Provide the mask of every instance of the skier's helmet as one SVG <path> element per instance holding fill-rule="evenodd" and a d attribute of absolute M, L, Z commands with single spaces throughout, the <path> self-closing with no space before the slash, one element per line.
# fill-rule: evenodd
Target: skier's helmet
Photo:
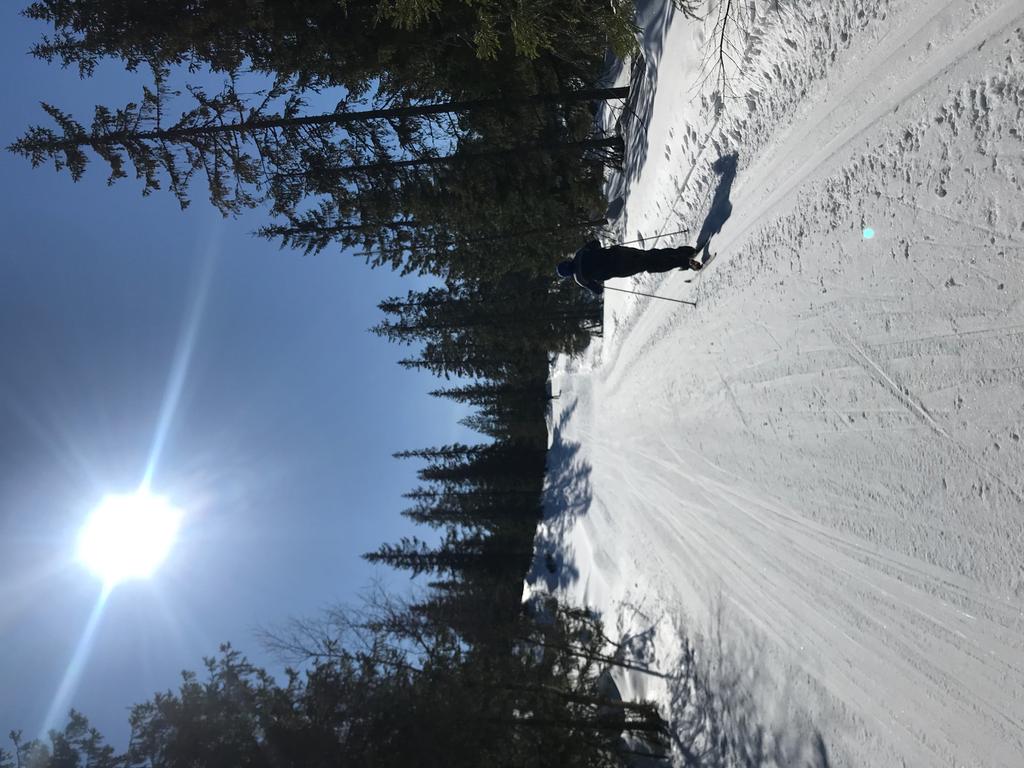
<path fill-rule="evenodd" d="M 556 273 L 562 278 L 567 278 L 573 275 L 574 271 L 573 266 L 573 262 L 570 260 L 563 260 L 556 266 Z"/>

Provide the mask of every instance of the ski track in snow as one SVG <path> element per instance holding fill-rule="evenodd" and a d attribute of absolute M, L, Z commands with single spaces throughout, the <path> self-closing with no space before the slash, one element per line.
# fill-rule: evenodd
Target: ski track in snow
<path fill-rule="evenodd" d="M 657 80 L 645 112 L 644 152 L 623 183 L 622 240 L 690 227 L 692 241 L 709 211 L 719 178 L 710 166 L 721 156 L 738 153 L 730 216 L 710 245 L 717 259 L 691 282 L 682 273 L 621 284 L 699 303 L 697 309 L 619 294 L 607 297 L 605 336 L 581 359 L 556 363 L 547 518 L 538 536 L 538 575 L 563 594 L 604 611 L 608 625 L 627 635 L 650 629 L 652 665 L 667 672 L 682 663 L 683 632 L 695 643 L 703 679 L 720 689 L 718 704 L 733 763 L 748 765 L 1024 766 L 1024 235 L 1024 5 L 1018 0 L 830 0 L 799 10 L 795 4 L 778 11 L 744 3 L 741 28 L 732 30 L 739 56 L 732 97 L 721 102 L 699 75 L 699 50 L 712 25 L 663 14 L 655 43 Z M 673 722 L 684 715 L 686 698 L 659 679 L 626 674 L 619 679 L 624 695 L 658 698 Z M 542 554 L 558 551 L 559 573 L 546 573 Z"/>

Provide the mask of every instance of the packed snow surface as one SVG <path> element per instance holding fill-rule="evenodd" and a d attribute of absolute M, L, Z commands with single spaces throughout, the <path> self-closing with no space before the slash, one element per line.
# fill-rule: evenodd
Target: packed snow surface
<path fill-rule="evenodd" d="M 1024 766 L 1024 99 L 1024 3 L 1019 0 L 913 0 L 731 1 L 724 85 L 714 65 L 725 1 L 701 7 L 701 20 L 661 7 L 642 8 L 645 55 L 619 77 L 634 84 L 631 106 L 620 116 L 628 147 L 626 169 L 610 186 L 622 209 L 609 240 L 642 240 L 647 247 L 696 242 L 699 230 L 712 234 L 706 270 L 615 281 L 609 285 L 698 302 L 695 307 L 607 291 L 604 334 L 583 357 L 554 365 L 547 517 L 538 536 L 534 589 L 546 589 L 604 612 L 610 633 L 642 637 L 654 673 L 622 676 L 623 695 L 658 699 L 677 729 L 676 763 L 863 766 Z M 693 736 L 717 716 L 716 731 Z"/>

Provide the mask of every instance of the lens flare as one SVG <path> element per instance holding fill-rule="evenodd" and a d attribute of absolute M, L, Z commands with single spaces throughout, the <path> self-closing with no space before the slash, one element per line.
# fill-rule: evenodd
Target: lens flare
<path fill-rule="evenodd" d="M 91 651 L 104 609 L 111 592 L 111 587 L 105 585 L 90 614 L 81 638 L 67 667 L 44 719 L 39 738 L 43 740 L 51 729 L 58 728 L 62 719 L 66 716 L 70 701 L 85 667 L 86 661 Z"/>

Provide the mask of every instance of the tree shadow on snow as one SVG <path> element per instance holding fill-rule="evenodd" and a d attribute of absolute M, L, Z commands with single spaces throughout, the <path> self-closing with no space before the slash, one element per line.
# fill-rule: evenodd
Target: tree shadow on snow
<path fill-rule="evenodd" d="M 703 223 L 697 238 L 697 249 L 707 255 L 707 250 L 711 239 L 718 234 L 732 213 L 732 204 L 730 198 L 731 189 L 736 176 L 738 159 L 736 152 L 718 158 L 712 166 L 712 170 L 720 177 L 709 211 Z"/>
<path fill-rule="evenodd" d="M 784 684 L 781 690 L 766 678 L 762 644 L 750 637 L 736 637 L 737 628 L 730 626 L 730 643 L 723 637 L 721 613 L 719 609 L 706 647 L 702 646 L 702 661 L 689 641 L 684 636 L 678 672 L 669 683 L 670 703 L 667 713 L 671 740 L 684 765 L 714 768 L 737 765 L 755 768 L 798 766 L 809 768 L 831 768 L 827 747 L 821 733 L 795 712 L 793 697 Z M 756 690 L 770 690 L 780 705 L 775 709 L 786 714 L 787 722 L 768 722 L 754 699 Z"/>
<path fill-rule="evenodd" d="M 625 146 L 625 157 L 621 174 L 616 174 L 609 183 L 608 196 L 610 202 L 609 217 L 614 218 L 621 210 L 624 199 L 632 185 L 638 179 L 648 155 L 649 143 L 647 128 L 650 122 L 658 84 L 658 68 L 664 49 L 666 35 L 675 12 L 674 4 L 665 0 L 639 0 L 637 4 L 636 23 L 643 31 L 641 43 L 644 50 L 632 60 L 629 85 L 631 92 L 615 128 L 623 135 Z"/>
<path fill-rule="evenodd" d="M 580 455 L 581 444 L 564 437 L 564 427 L 577 407 L 578 400 L 562 410 L 552 429 L 552 438 L 547 457 L 547 480 L 543 496 L 544 519 L 536 537 L 534 565 L 530 580 L 543 580 L 550 590 L 567 587 L 579 579 L 579 570 L 565 549 L 565 536 L 579 516 L 587 513 L 593 498 L 590 480 L 591 467 Z"/>
<path fill-rule="evenodd" d="M 765 675 L 766 656 L 761 644 L 730 624 L 724 638 L 720 608 L 707 637 L 702 638 L 699 652 L 686 635 L 680 633 L 678 654 L 656 646 L 657 624 L 637 606 L 624 603 L 615 628 L 604 626 L 609 665 L 604 671 L 606 696 L 613 701 L 626 700 L 619 685 L 625 681 L 632 692 L 628 700 L 641 702 L 645 688 L 649 696 L 653 689 L 638 681 L 650 676 L 662 683 L 667 694 L 660 709 L 664 727 L 655 734 L 622 734 L 622 752 L 630 768 L 663 768 L 670 764 L 698 768 L 723 768 L 742 765 L 746 768 L 832 768 L 829 753 L 823 737 L 796 704 L 796 697 L 787 684 L 777 685 Z M 763 706 L 771 706 L 776 715 L 769 719 L 762 710 Z M 635 620 L 639 617 L 647 623 L 647 629 L 638 629 Z"/>
<path fill-rule="evenodd" d="M 607 627 L 608 662 L 619 671 L 608 675 L 604 694 L 612 702 L 622 699 L 618 684 L 623 674 L 640 676 L 664 686 L 663 729 L 648 739 L 623 734 L 623 754 L 634 768 L 664 768 L 668 757 L 685 766 L 720 768 L 739 765 L 749 768 L 830 768 L 832 763 L 824 738 L 799 705 L 800 693 L 791 689 L 789 680 L 772 679 L 762 639 L 751 632 L 744 632 L 742 622 L 725 620 L 722 595 L 708 595 L 712 618 L 709 627 L 702 629 L 696 647 L 686 635 L 679 634 L 678 649 L 659 647 L 655 623 L 644 608 L 623 604 L 633 615 L 621 612 L 615 627 Z M 569 535 L 581 516 L 589 513 L 592 504 L 591 467 L 582 455 L 581 444 L 565 436 L 565 430 L 579 403 L 575 399 L 562 409 L 553 423 L 544 496 L 544 517 L 538 528 L 533 566 L 527 582 L 546 586 L 533 595 L 564 592 L 581 579 Z"/>

